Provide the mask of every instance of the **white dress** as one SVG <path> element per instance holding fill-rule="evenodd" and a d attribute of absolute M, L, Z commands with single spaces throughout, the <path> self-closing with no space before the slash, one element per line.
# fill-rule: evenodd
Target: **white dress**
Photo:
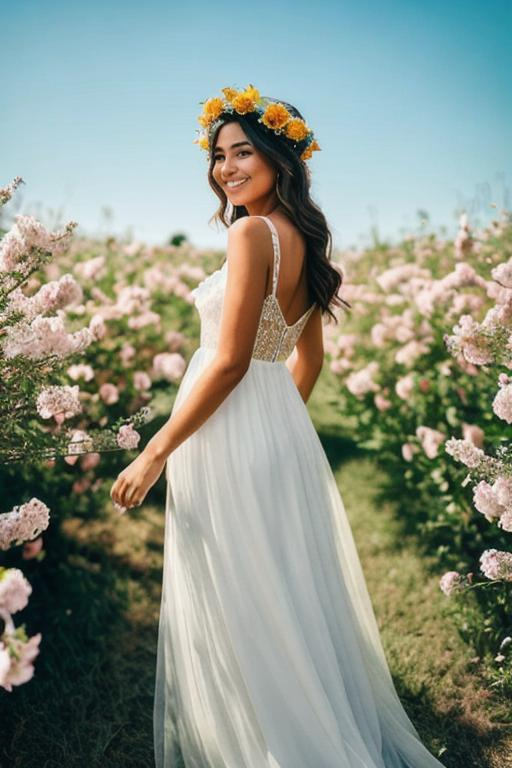
<path fill-rule="evenodd" d="M 154 705 L 155 768 L 425 768 L 442 768 L 442 764 L 427 751 L 398 698 L 381 644 L 378 627 L 344 506 L 325 452 L 286 363 L 313 307 L 292 326 L 287 326 L 275 296 L 280 262 L 279 238 L 272 220 L 262 216 L 271 229 L 274 249 L 273 290 L 265 299 L 249 370 L 214 413 L 170 455 L 167 464 L 166 527 Z M 180 407 L 198 376 L 214 358 L 220 325 L 228 261 L 192 291 L 201 320 L 201 342 L 191 358 L 174 402 L 173 413 Z"/>

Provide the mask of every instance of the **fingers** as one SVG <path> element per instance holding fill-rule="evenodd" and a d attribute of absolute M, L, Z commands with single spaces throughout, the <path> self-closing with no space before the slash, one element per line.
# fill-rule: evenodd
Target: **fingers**
<path fill-rule="evenodd" d="M 133 508 L 140 505 L 145 497 L 140 495 L 140 490 L 136 489 L 130 489 L 129 485 L 118 477 L 111 489 L 110 496 L 115 506 L 124 510 Z"/>

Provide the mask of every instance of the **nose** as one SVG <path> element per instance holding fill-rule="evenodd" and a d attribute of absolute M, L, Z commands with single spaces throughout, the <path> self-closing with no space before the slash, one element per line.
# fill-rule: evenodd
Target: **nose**
<path fill-rule="evenodd" d="M 224 181 L 228 181 L 231 176 L 233 176 L 236 171 L 236 164 L 231 160 L 226 158 L 221 166 L 221 176 Z"/>

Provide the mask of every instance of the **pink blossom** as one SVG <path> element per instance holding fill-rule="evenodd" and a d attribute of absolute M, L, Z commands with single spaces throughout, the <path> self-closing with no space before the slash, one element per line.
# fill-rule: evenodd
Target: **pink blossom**
<path fill-rule="evenodd" d="M 5 611 L 10 614 L 17 612 L 25 608 L 28 603 L 28 599 L 32 591 L 32 587 L 19 568 L 9 568 L 7 569 L 0 569 L 0 610 Z"/>
<path fill-rule="evenodd" d="M 329 367 L 332 372 L 337 375 L 341 375 L 352 368 L 352 363 L 345 358 L 339 358 L 330 362 Z"/>
<path fill-rule="evenodd" d="M 445 444 L 445 451 L 455 459 L 470 468 L 475 468 L 479 466 L 484 459 L 485 455 L 483 450 L 475 446 L 473 442 L 465 439 L 463 440 L 454 438 L 450 438 Z"/>
<path fill-rule="evenodd" d="M 390 400 L 386 398 L 381 394 L 377 393 L 374 397 L 374 401 L 376 406 L 379 411 L 384 411 L 390 408 L 392 404 Z"/>
<path fill-rule="evenodd" d="M 105 258 L 102 254 L 96 257 L 76 264 L 74 268 L 75 272 L 85 279 L 88 280 L 97 280 L 104 276 L 105 272 Z"/>
<path fill-rule="evenodd" d="M 119 391 L 115 384 L 109 383 L 105 383 L 100 386 L 99 390 L 99 394 L 101 398 L 107 405 L 111 405 L 119 401 Z"/>
<path fill-rule="evenodd" d="M 133 375 L 133 382 L 135 389 L 143 391 L 150 389 L 152 384 L 151 379 L 147 373 L 143 371 L 135 371 Z"/>
<path fill-rule="evenodd" d="M 410 366 L 420 357 L 428 352 L 428 347 L 426 343 L 417 341 L 418 340 L 413 339 L 406 344 L 395 353 L 395 361 L 399 364 Z"/>
<path fill-rule="evenodd" d="M 491 275 L 494 280 L 499 283 L 503 286 L 507 288 L 512 288 L 512 259 L 508 260 L 510 261 L 500 264 L 491 271 Z"/>
<path fill-rule="evenodd" d="M 483 552 L 480 557 L 481 569 L 482 573 L 489 579 L 496 580 L 512 581 L 512 554 L 508 552 L 492 549 L 488 549 Z"/>
<path fill-rule="evenodd" d="M 438 453 L 439 446 L 446 438 L 445 434 L 437 430 L 424 426 L 419 426 L 416 430 L 416 435 L 420 441 L 423 449 L 428 458 L 432 459 L 436 457 Z"/>
<path fill-rule="evenodd" d="M 19 287 L 10 293 L 8 311 L 22 311 L 26 321 L 31 321 L 38 315 L 42 315 L 49 312 L 54 312 L 61 308 L 81 302 L 83 297 L 83 291 L 71 275 L 65 274 L 55 281 L 44 284 L 34 296 L 27 297 Z"/>
<path fill-rule="evenodd" d="M 414 456 L 419 450 L 417 446 L 411 443 L 407 442 L 402 445 L 401 450 L 402 455 L 405 461 L 410 462 L 413 460 Z"/>
<path fill-rule="evenodd" d="M 371 332 L 371 338 L 373 345 L 379 348 L 383 348 L 385 346 L 388 339 L 388 330 L 386 326 L 382 323 L 377 323 L 372 327 Z"/>
<path fill-rule="evenodd" d="M 384 292 L 389 292 L 398 288 L 401 284 L 409 282 L 413 277 L 417 277 L 425 279 L 429 278 L 431 274 L 428 270 L 424 269 L 413 263 L 407 263 L 388 269 L 375 279 Z"/>
<path fill-rule="evenodd" d="M 492 486 L 482 479 L 473 489 L 473 502 L 477 510 L 483 514 L 489 522 L 500 517 L 505 510 L 498 500 Z"/>
<path fill-rule="evenodd" d="M 403 400 L 408 401 L 412 394 L 414 387 L 414 377 L 412 373 L 410 373 L 398 379 L 395 385 L 395 390 L 398 396 Z"/>
<path fill-rule="evenodd" d="M 82 411 L 82 407 L 79 398 L 79 389 L 78 385 L 70 386 L 64 386 L 52 385 L 42 389 L 37 399 L 36 404 L 37 411 L 43 419 L 47 419 L 58 414 L 63 414 L 65 418 L 70 418 Z"/>
<path fill-rule="evenodd" d="M 509 424 L 512 424 L 512 383 L 503 384 L 504 379 L 499 379 L 500 388 L 492 403 L 492 408 L 495 414 Z"/>
<path fill-rule="evenodd" d="M 372 361 L 364 368 L 354 372 L 347 377 L 346 384 L 348 390 L 357 397 L 360 397 L 369 392 L 377 392 L 380 386 L 371 378 L 378 373 L 379 367 L 378 362 Z"/>
<path fill-rule="evenodd" d="M 499 503 L 506 507 L 512 507 L 512 477 L 508 476 L 498 476 L 493 485 L 493 490 L 495 493 Z"/>
<path fill-rule="evenodd" d="M 94 314 L 89 323 L 89 330 L 95 340 L 100 340 L 105 337 L 106 332 L 106 328 L 105 324 L 104 319 L 101 314 Z"/>
<path fill-rule="evenodd" d="M 445 595 L 450 596 L 455 593 L 459 592 L 463 590 L 463 577 L 456 571 L 448 571 L 441 577 L 439 584 L 441 589 Z"/>
<path fill-rule="evenodd" d="M 120 448 L 125 449 L 133 449 L 137 447 L 140 439 L 140 434 L 134 429 L 132 423 L 127 425 L 123 425 L 119 430 L 117 437 L 117 442 Z"/>
<path fill-rule="evenodd" d="M 128 325 L 132 330 L 138 330 L 149 325 L 153 325 L 159 328 L 161 323 L 161 318 L 159 314 L 150 310 L 145 310 L 147 311 L 129 318 Z"/>
<path fill-rule="evenodd" d="M 90 365 L 86 364 L 74 364 L 67 369 L 67 373 L 71 379 L 75 381 L 82 378 L 86 381 L 91 381 L 94 377 L 94 370 Z"/>
<path fill-rule="evenodd" d="M 186 362 L 182 355 L 178 353 L 159 353 L 153 357 L 153 366 L 155 377 L 162 377 L 172 382 L 176 382 L 182 377 L 186 367 Z"/>
<path fill-rule="evenodd" d="M 62 358 L 83 350 L 92 343 L 94 339 L 88 328 L 84 328 L 69 335 L 65 330 L 62 316 L 48 317 L 37 316 L 31 323 L 21 322 L 6 328 L 3 343 L 3 350 L 5 358 L 12 358 L 19 355 L 29 359 L 39 359 L 52 355 Z"/>
<path fill-rule="evenodd" d="M 508 532 L 512 532 L 512 507 L 504 511 L 501 516 L 498 522 L 498 526 L 502 528 L 503 530 Z"/>
<path fill-rule="evenodd" d="M 120 352 L 120 356 L 123 366 L 127 366 L 132 360 L 135 356 L 136 350 L 134 346 L 126 342 L 125 342 L 121 348 Z"/>
<path fill-rule="evenodd" d="M 0 649 L 11 648 L 9 655 L 10 659 L 10 665 L 8 671 L 4 673 L 0 678 L 0 683 L 7 691 L 11 692 L 13 685 L 20 685 L 27 682 L 33 677 L 34 671 L 33 661 L 39 652 L 39 646 L 42 636 L 40 632 L 26 641 L 16 637 L 14 635 L 4 636 L 4 643 L 0 642 Z"/>
<path fill-rule="evenodd" d="M 28 502 L 19 506 L 15 506 L 11 511 L 0 516 L 0 549 L 6 550 L 11 546 L 13 542 L 21 542 L 25 540 L 33 538 L 47 528 L 49 524 L 49 508 L 42 502 L 34 497 Z"/>
<path fill-rule="evenodd" d="M 15 223 L 0 242 L 0 271 L 9 272 L 18 269 L 23 259 L 30 254 L 33 248 L 56 255 L 68 248 L 73 229 L 77 226 L 77 222 L 68 222 L 64 230 L 54 233 L 50 233 L 34 217 L 18 214 L 15 218 Z"/>
<path fill-rule="evenodd" d="M 148 309 L 148 305 L 150 298 L 150 291 L 145 287 L 134 285 L 120 287 L 116 286 L 115 289 L 118 293 L 116 305 L 122 314 L 131 316 L 139 313 L 144 312 Z"/>

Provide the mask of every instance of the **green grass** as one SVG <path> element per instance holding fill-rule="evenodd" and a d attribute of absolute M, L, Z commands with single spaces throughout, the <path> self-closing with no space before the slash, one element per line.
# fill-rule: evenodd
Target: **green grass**
<path fill-rule="evenodd" d="M 146 768 L 153 768 L 152 735 L 153 689 L 162 568 L 164 490 L 163 477 L 150 495 L 150 501 L 134 514 L 102 520 L 71 519 L 65 522 L 66 550 L 48 554 L 44 567 L 44 582 L 36 577 L 31 604 L 34 611 L 29 633 L 43 632 L 42 652 L 36 661 L 36 676 L 27 684 L 0 694 L 0 768 Z M 357 451 L 349 438 L 348 420 L 337 424 L 329 404 L 334 393 L 329 372 L 324 370 L 308 405 L 336 476 L 350 518 L 393 678 L 402 702 L 426 745 L 436 755 L 445 747 L 441 760 L 449 768 L 507 768 L 512 766 L 512 741 L 509 703 L 488 691 L 484 669 L 472 661 L 472 652 L 459 638 L 448 600 L 440 592 L 433 562 L 419 556 L 414 540 L 404 536 L 391 504 L 377 505 L 375 499 L 381 477 L 372 460 Z"/>

